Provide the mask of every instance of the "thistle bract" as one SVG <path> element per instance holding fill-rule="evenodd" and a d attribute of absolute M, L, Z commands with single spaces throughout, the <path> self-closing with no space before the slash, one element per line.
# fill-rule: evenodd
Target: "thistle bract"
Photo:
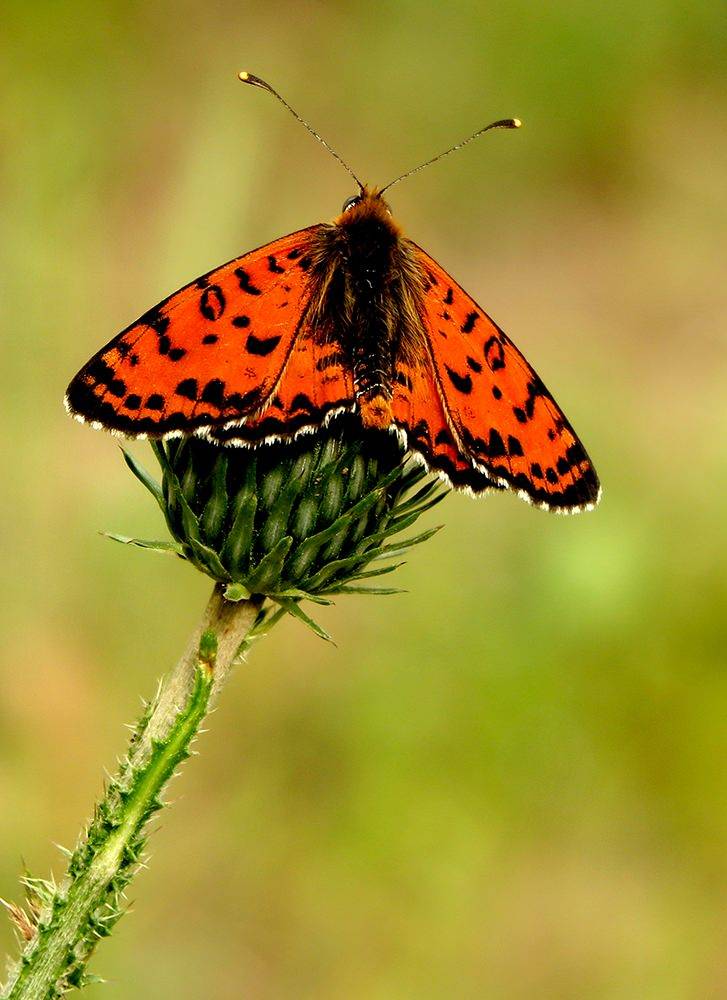
<path fill-rule="evenodd" d="M 433 534 L 435 528 L 414 537 L 396 537 L 446 494 L 446 489 L 410 459 L 395 435 L 379 432 L 364 432 L 354 417 L 343 417 L 307 436 L 249 447 L 226 446 L 193 436 L 152 443 L 162 471 L 162 484 L 155 483 L 127 453 L 127 463 L 157 498 L 176 544 L 133 541 L 146 547 L 172 549 L 204 573 L 227 586 L 230 598 L 259 594 L 278 599 L 294 599 L 362 590 L 381 593 L 381 589 L 362 585 L 360 581 L 392 571 L 397 565 L 369 565 L 396 558 L 403 550 Z"/>

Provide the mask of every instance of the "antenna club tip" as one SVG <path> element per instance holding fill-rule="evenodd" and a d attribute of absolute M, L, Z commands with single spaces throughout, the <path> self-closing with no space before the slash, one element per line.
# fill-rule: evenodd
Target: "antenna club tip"
<path fill-rule="evenodd" d="M 237 77 L 241 81 L 250 84 L 262 87 L 264 89 L 269 89 L 269 84 L 259 77 L 248 71 L 243 70 L 238 73 Z"/>
<path fill-rule="evenodd" d="M 512 127 L 515 128 L 519 128 L 523 125 L 521 120 L 517 118 L 513 118 L 512 121 Z"/>
<path fill-rule="evenodd" d="M 273 89 L 266 81 L 250 72 L 242 70 L 238 73 L 237 78 L 242 82 L 258 87 L 275 95 L 275 91 Z"/>

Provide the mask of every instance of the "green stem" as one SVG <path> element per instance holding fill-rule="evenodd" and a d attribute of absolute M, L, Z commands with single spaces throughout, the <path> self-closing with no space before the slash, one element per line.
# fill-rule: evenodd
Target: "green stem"
<path fill-rule="evenodd" d="M 163 805 L 160 796 L 181 762 L 189 756 L 190 745 L 229 672 L 257 616 L 260 605 L 252 601 L 233 603 L 224 600 L 221 587 L 216 586 L 200 624 L 183 656 L 161 685 L 159 693 L 134 730 L 128 754 L 95 811 L 93 819 L 71 857 L 65 879 L 60 886 L 35 879 L 25 879 L 31 916 L 15 907 L 16 920 L 26 938 L 30 938 L 1 995 L 8 1000 L 51 1000 L 89 981 L 84 969 L 99 938 L 109 935 L 123 912 L 123 891 L 138 870 L 145 841 L 145 827 L 151 815 Z"/>

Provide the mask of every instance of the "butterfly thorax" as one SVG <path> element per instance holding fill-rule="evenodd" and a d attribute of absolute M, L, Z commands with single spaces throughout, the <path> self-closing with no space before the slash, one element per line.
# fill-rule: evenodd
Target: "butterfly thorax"
<path fill-rule="evenodd" d="M 424 280 L 408 240 L 403 237 L 386 204 L 376 192 L 364 189 L 360 199 L 321 231 L 313 254 L 311 310 L 310 318 L 313 335 L 337 346 L 353 376 L 355 399 L 365 426 L 385 428 L 392 423 L 391 403 L 398 359 L 412 356 L 422 336 L 422 299 Z"/>

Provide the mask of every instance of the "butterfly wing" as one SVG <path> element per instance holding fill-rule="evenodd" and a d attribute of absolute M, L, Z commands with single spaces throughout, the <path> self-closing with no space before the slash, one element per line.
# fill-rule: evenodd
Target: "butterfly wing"
<path fill-rule="evenodd" d="M 253 443 L 264 439 L 288 436 L 317 426 L 334 413 L 352 410 L 354 406 L 354 391 L 352 373 L 336 343 L 322 343 L 310 327 L 304 327 L 297 338 L 288 358 L 273 397 L 262 413 L 249 417 L 242 424 L 216 430 L 210 436 L 214 440 L 230 444 Z"/>
<path fill-rule="evenodd" d="M 459 453 L 494 481 L 515 489 L 526 499 L 543 507 L 564 512 L 590 508 L 598 502 L 600 491 L 598 480 L 588 455 L 555 401 L 519 350 L 470 296 L 421 248 L 414 248 L 425 278 L 424 293 L 425 325 L 437 395 L 446 418 L 445 429 L 451 433 Z"/>
<path fill-rule="evenodd" d="M 405 433 L 408 447 L 422 456 L 428 468 L 441 472 L 456 487 L 469 489 L 478 493 L 500 487 L 483 473 L 474 468 L 470 460 L 462 456 L 450 431 L 441 396 L 438 390 L 433 370 L 430 364 L 407 364 L 400 361 L 397 366 L 392 404 L 392 409 L 395 423 Z"/>
<path fill-rule="evenodd" d="M 310 291 L 307 273 L 311 260 L 305 255 L 320 226 L 313 226 L 282 238 L 235 259 L 180 289 L 113 339 L 82 368 L 68 387 L 65 404 L 75 417 L 130 436 L 157 436 L 228 424 L 260 409 L 272 397 L 304 323 Z"/>

